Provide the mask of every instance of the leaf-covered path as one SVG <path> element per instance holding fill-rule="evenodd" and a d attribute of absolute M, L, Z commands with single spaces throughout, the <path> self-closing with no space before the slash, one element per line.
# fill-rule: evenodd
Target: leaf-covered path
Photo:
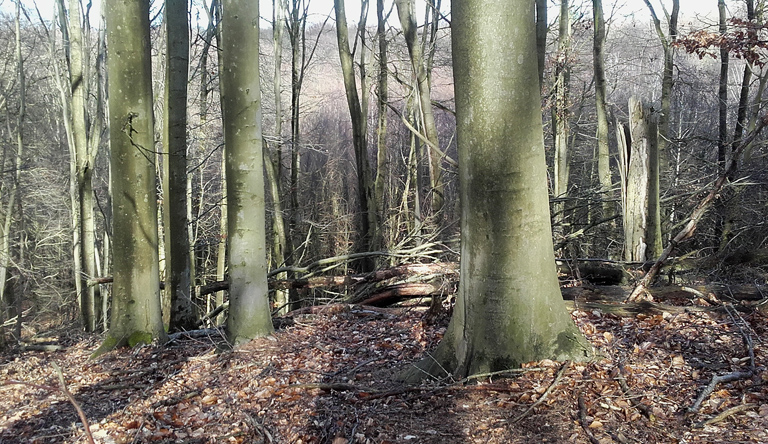
<path fill-rule="evenodd" d="M 87 359 L 101 338 L 60 334 L 63 351 L 0 355 L 0 443 L 88 443 L 75 409 L 60 392 L 52 392 L 40 386 L 60 387 L 52 363 L 62 367 L 66 385 L 83 409 L 96 443 L 516 443 L 563 442 L 586 443 L 713 443 L 768 442 L 768 396 L 767 321 L 761 314 L 683 312 L 623 317 L 592 311 L 573 311 L 574 320 L 603 355 L 593 363 L 534 362 L 509 375 L 486 377 L 464 383 L 446 378 L 417 387 L 404 387 L 392 381 L 396 372 L 425 355 L 437 344 L 446 326 L 424 326 L 422 312 L 335 306 L 323 313 L 298 316 L 270 338 L 254 341 L 235 351 L 216 352 L 225 344 L 220 338 L 183 338 L 167 346 L 115 351 L 94 360 Z M 717 384 L 695 412 L 688 411 L 714 376 L 753 371 L 751 353 L 755 354 L 753 376 Z"/>

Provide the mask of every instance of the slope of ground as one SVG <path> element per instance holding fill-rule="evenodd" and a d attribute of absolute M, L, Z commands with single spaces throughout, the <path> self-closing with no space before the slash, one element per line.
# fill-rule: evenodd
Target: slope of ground
<path fill-rule="evenodd" d="M 53 363 L 62 367 L 65 383 L 86 416 L 96 443 L 561 443 L 717 443 L 768 442 L 767 322 L 761 314 L 693 312 L 625 317 L 576 309 L 572 316 L 602 355 L 591 363 L 534 362 L 519 371 L 458 382 L 447 377 L 415 388 L 395 384 L 392 376 L 436 347 L 446 325 L 424 326 L 422 312 L 337 306 L 324 312 L 300 316 L 268 338 L 256 340 L 237 350 L 225 350 L 221 337 L 183 338 L 165 346 L 115 351 L 94 360 L 88 358 L 101 338 L 60 333 L 61 351 L 0 355 L 0 443 L 84 443 L 88 440 L 73 405 L 62 394 Z M 715 376 L 738 375 L 737 381 L 717 383 L 694 412 L 690 409 Z"/>

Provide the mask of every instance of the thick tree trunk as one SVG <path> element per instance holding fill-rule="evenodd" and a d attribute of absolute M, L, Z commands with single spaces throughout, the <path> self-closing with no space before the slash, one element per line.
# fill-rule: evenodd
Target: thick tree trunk
<path fill-rule="evenodd" d="M 166 62 L 163 140 L 166 157 L 163 162 L 164 218 L 166 277 L 166 291 L 171 302 L 169 330 L 176 331 L 195 329 L 197 325 L 197 317 L 196 306 L 192 298 L 191 263 L 189 240 L 187 229 L 187 142 L 186 138 L 187 124 L 187 95 L 189 48 L 187 9 L 187 0 L 165 0 L 166 39 Z"/>
<path fill-rule="evenodd" d="M 100 354 L 118 346 L 149 343 L 156 339 L 163 341 L 166 337 L 160 309 L 156 180 L 154 164 L 154 142 L 148 0 L 107 3 L 106 13 L 109 51 L 108 69 L 109 81 L 109 104 L 113 205 L 114 275 L 111 323 L 107 338 L 95 354 Z"/>
<path fill-rule="evenodd" d="M 224 0 L 222 22 L 222 53 L 223 61 L 222 93 L 224 108 L 224 129 L 226 149 L 228 224 L 229 241 L 228 250 L 230 307 L 227 323 L 227 336 L 230 343 L 237 344 L 256 337 L 270 334 L 273 330 L 271 319 L 267 283 L 266 241 L 261 102 L 259 71 L 259 3 L 248 0 Z"/>
<path fill-rule="evenodd" d="M 525 362 L 542 359 L 583 359 L 591 354 L 591 347 L 572 321 L 562 301 L 555 269 L 546 183 L 546 168 L 542 133 L 533 3 L 523 0 L 503 4 L 490 0 L 470 0 L 452 3 L 453 29 L 453 62 L 455 83 L 462 211 L 461 220 L 461 280 L 453 317 L 441 343 L 435 353 L 402 376 L 407 380 L 420 379 L 426 374 L 439 379 L 452 376 L 461 378 L 468 375 L 516 367 Z"/>

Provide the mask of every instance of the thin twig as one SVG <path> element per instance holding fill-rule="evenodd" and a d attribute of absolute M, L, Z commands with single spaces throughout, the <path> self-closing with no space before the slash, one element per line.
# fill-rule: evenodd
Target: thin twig
<path fill-rule="evenodd" d="M 82 423 L 89 443 L 91 444 L 95 444 L 93 437 L 90 430 L 90 426 L 87 418 L 84 412 L 68 389 L 65 382 L 62 370 L 54 361 L 52 365 L 57 374 L 61 388 L 60 390 L 74 407 Z"/>
<path fill-rule="evenodd" d="M 511 420 L 509 424 L 513 424 L 519 421 L 529 414 L 536 406 L 543 402 L 558 384 L 562 378 L 565 372 L 571 365 L 571 361 L 566 361 L 561 367 L 552 383 L 549 386 L 545 392 L 525 411 L 520 415 Z"/>

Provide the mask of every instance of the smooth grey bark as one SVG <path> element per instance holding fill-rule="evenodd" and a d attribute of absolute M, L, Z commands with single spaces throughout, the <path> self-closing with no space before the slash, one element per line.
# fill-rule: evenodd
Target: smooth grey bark
<path fill-rule="evenodd" d="M 720 172 L 724 171 L 726 163 L 728 146 L 727 137 L 727 117 L 728 95 L 728 80 L 729 52 L 727 48 L 721 46 L 720 51 L 720 72 L 718 94 L 718 145 L 717 158 L 718 168 Z M 725 4 L 725 0 L 718 0 L 719 22 L 719 31 L 723 36 L 727 31 L 727 21 Z"/>
<path fill-rule="evenodd" d="M 374 192 L 379 214 L 385 214 L 385 189 L 390 170 L 388 160 L 388 152 L 386 138 L 387 134 L 388 118 L 387 114 L 389 97 L 388 84 L 388 42 L 386 32 L 386 22 L 384 14 L 384 0 L 377 0 L 377 29 L 379 64 L 377 91 L 378 100 L 377 105 L 378 112 L 377 121 L 377 162 L 376 175 L 374 181 Z"/>
<path fill-rule="evenodd" d="M 413 381 L 429 375 L 435 378 L 458 377 L 512 368 L 526 362 L 548 358 L 582 360 L 592 355 L 592 348 L 570 318 L 562 299 L 556 275 L 549 211 L 538 77 L 533 3 L 525 0 L 502 3 L 491 0 L 468 0 L 452 3 L 453 30 L 452 35 L 461 203 L 461 275 L 455 310 L 445 335 L 436 351 L 400 377 Z"/>
<path fill-rule="evenodd" d="M 105 11 L 108 47 L 108 93 L 110 130 L 113 234 L 113 297 L 110 328 L 104 342 L 94 354 L 98 355 L 119 346 L 131 346 L 166 339 L 160 308 L 156 179 L 154 161 L 153 97 L 152 92 L 149 24 L 149 0 L 121 0 L 107 2 Z"/>
<path fill-rule="evenodd" d="M 540 88 L 543 88 L 543 82 L 546 58 L 546 49 L 548 28 L 547 15 L 547 6 L 548 0 L 535 0 L 536 22 L 537 53 L 538 73 Z"/>
<path fill-rule="evenodd" d="M 259 72 L 259 3 L 248 0 L 223 0 L 222 5 L 221 40 L 222 54 L 222 95 L 226 152 L 227 195 L 228 215 L 229 312 L 226 329 L 228 340 L 235 345 L 253 338 L 270 334 L 273 330 L 270 312 L 267 274 L 264 177 L 261 98 Z"/>
<path fill-rule="evenodd" d="M 101 296 L 96 285 L 87 285 L 87 280 L 97 276 L 95 260 L 95 229 L 93 179 L 96 153 L 98 146 L 89 144 L 89 130 L 86 120 L 86 84 L 88 80 L 85 76 L 86 49 L 83 42 L 84 32 L 82 25 L 79 0 L 69 0 L 69 45 L 70 49 L 69 74 L 71 93 L 71 113 L 76 169 L 76 179 L 78 194 L 81 252 L 81 280 L 84 280 L 80 297 L 81 314 L 85 331 L 97 331 L 101 326 Z"/>
<path fill-rule="evenodd" d="M 274 106 L 275 122 L 274 135 L 276 142 L 273 154 L 269 149 L 265 149 L 265 169 L 270 190 L 273 214 L 271 235 L 272 241 L 272 267 L 277 268 L 286 266 L 286 254 L 288 250 L 288 237 L 283 215 L 282 192 L 282 152 L 283 148 L 282 127 L 283 118 L 282 95 L 282 53 L 285 5 L 284 0 L 273 0 L 273 18 L 272 22 L 273 30 L 274 69 L 273 78 Z M 274 294 L 275 305 L 278 309 L 278 314 L 286 314 L 289 309 L 289 294 L 287 290 L 277 289 Z M 280 279 L 287 279 L 287 273 L 281 273 L 275 278 Z"/>
<path fill-rule="evenodd" d="M 671 114 L 672 92 L 674 85 L 674 45 L 678 36 L 679 0 L 672 0 L 672 8 L 671 13 L 662 5 L 668 26 L 668 32 L 664 33 L 661 22 L 654 8 L 649 0 L 643 0 L 650 11 L 656 32 L 662 46 L 664 57 L 661 98 L 661 108 L 658 118 L 660 170 L 667 171 L 669 162 L 668 146 L 671 139 L 670 118 Z"/>
<path fill-rule="evenodd" d="M 23 225 L 23 217 L 20 213 L 20 207 L 17 203 L 20 199 L 19 195 L 20 181 L 24 152 L 24 126 L 26 118 L 26 78 L 24 70 L 24 59 L 22 51 L 20 18 L 21 14 L 21 3 L 17 2 L 14 22 L 15 36 L 16 78 L 18 94 L 18 109 L 16 118 L 14 163 L 12 163 L 11 184 L 6 205 L 4 209 L 2 231 L 0 235 L 0 300 L 10 311 L 10 317 L 17 316 L 15 335 L 16 342 L 21 340 L 21 334 L 22 312 L 21 307 L 23 292 L 13 290 L 21 276 L 10 277 L 10 271 L 12 263 L 16 269 L 23 267 L 23 253 L 18 250 L 18 257 L 12 262 L 11 231 L 14 221 L 17 216 Z M 6 106 L 6 124 L 9 134 L 11 133 L 10 120 L 5 96 L 2 101 Z M 19 233 L 23 233 L 23 226 L 17 228 Z"/>
<path fill-rule="evenodd" d="M 553 196 L 557 200 L 554 207 L 556 225 L 562 226 L 565 220 L 565 203 L 561 200 L 567 196 L 569 186 L 570 154 L 568 146 L 570 133 L 569 122 L 570 115 L 569 102 L 570 64 L 569 56 L 571 48 L 571 25 L 569 5 L 569 0 L 561 0 L 560 9 L 557 61 L 556 59 L 554 94 L 555 102 L 552 112 L 552 123 L 554 134 L 554 173 Z"/>
<path fill-rule="evenodd" d="M 594 23 L 593 44 L 593 61 L 597 127 L 596 131 L 597 147 L 597 169 L 602 201 L 603 218 L 614 213 L 615 207 L 611 201 L 612 180 L 610 166 L 609 134 L 608 115 L 606 100 L 606 89 L 604 43 L 606 38 L 605 20 L 603 13 L 602 0 L 593 0 L 593 19 Z"/>
<path fill-rule="evenodd" d="M 442 161 L 443 155 L 439 150 L 439 137 L 435 122 L 431 99 L 431 90 L 427 61 L 421 47 L 417 43 L 417 26 L 414 9 L 416 0 L 395 0 L 399 18 L 409 55 L 411 67 L 415 76 L 418 98 L 419 119 L 423 128 L 427 144 L 429 174 L 430 180 L 432 213 L 441 221 L 444 202 L 444 190 L 442 170 Z"/>
<path fill-rule="evenodd" d="M 353 63 L 353 56 L 350 49 L 347 23 L 344 5 L 344 0 L 334 0 L 334 6 L 336 18 L 336 28 L 338 47 L 344 82 L 347 101 L 352 124 L 354 149 L 357 174 L 358 197 L 360 206 L 360 251 L 374 251 L 377 244 L 376 233 L 378 222 L 371 170 L 368 158 L 364 113 L 358 92 Z M 370 271 L 374 269 L 375 265 L 372 258 L 366 258 L 360 262 L 362 271 Z"/>
<path fill-rule="evenodd" d="M 163 143 L 165 156 L 163 163 L 163 188 L 165 195 L 163 202 L 165 246 L 166 280 L 165 290 L 170 300 L 170 320 L 169 327 L 171 331 L 191 330 L 197 327 L 197 309 L 192 297 L 190 242 L 187 230 L 188 219 L 187 202 L 187 95 L 189 52 L 189 37 L 187 0 L 165 0 L 166 52 Z"/>

